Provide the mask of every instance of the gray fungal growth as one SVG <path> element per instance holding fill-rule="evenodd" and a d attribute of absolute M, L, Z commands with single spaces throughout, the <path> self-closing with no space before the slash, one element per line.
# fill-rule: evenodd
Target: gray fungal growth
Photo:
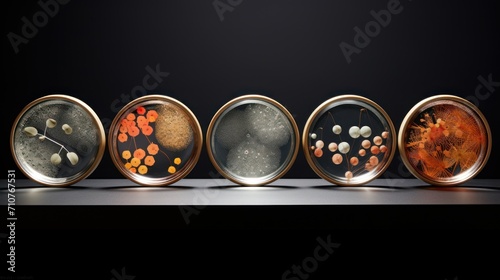
<path fill-rule="evenodd" d="M 262 104 L 253 103 L 237 108 L 231 110 L 222 117 L 214 132 L 214 137 L 216 141 L 221 147 L 227 151 L 226 166 L 228 170 L 238 176 L 253 178 L 266 176 L 273 173 L 281 167 L 281 148 L 289 142 L 293 131 L 291 125 L 285 115 L 276 108 Z"/>
<path fill-rule="evenodd" d="M 252 138 L 248 138 L 237 146 L 229 151 L 227 159 L 227 166 L 230 171 L 240 176 L 247 177 L 261 177 L 272 173 L 279 167 L 281 154 L 280 149 L 262 144 Z"/>
<path fill-rule="evenodd" d="M 290 137 L 291 126 L 282 113 L 271 107 L 260 104 L 249 104 L 245 110 L 246 116 L 249 126 L 249 133 L 256 136 L 262 144 L 280 147 L 287 143 Z"/>
<path fill-rule="evenodd" d="M 14 151 L 20 160 L 20 164 L 32 172 L 36 172 L 43 176 L 54 178 L 67 177 L 77 174 L 92 161 L 99 146 L 99 135 L 92 116 L 79 106 L 64 100 L 49 100 L 34 106 L 25 112 L 17 125 L 14 137 Z M 56 126 L 58 122 L 65 124 L 58 128 Z M 89 153 L 89 147 L 93 147 L 93 153 Z M 87 155 L 82 158 L 83 151 Z M 81 150 L 83 146 L 85 151 Z"/>
<path fill-rule="evenodd" d="M 222 145 L 226 149 L 231 149 L 236 146 L 240 143 L 245 140 L 248 129 L 246 124 L 245 115 L 243 111 L 239 110 L 232 110 L 225 114 L 222 118 L 220 122 L 217 127 L 215 135 L 216 141 Z"/>
<path fill-rule="evenodd" d="M 58 153 L 54 153 L 50 158 L 50 162 L 54 165 L 59 165 L 62 160 L 60 154 L 63 150 L 67 153 L 67 157 L 72 165 L 76 165 L 78 162 L 78 156 L 75 152 L 70 152 L 64 145 L 49 137 L 47 137 L 47 128 L 54 128 L 57 124 L 56 120 L 50 118 L 46 120 L 45 129 L 43 134 L 38 133 L 36 128 L 32 127 L 27 127 L 23 130 L 25 134 L 31 137 L 39 135 L 39 140 L 43 142 L 46 138 L 51 142 L 60 147 Z M 70 126 L 65 123 L 62 127 L 66 134 L 71 134 L 72 130 Z"/>

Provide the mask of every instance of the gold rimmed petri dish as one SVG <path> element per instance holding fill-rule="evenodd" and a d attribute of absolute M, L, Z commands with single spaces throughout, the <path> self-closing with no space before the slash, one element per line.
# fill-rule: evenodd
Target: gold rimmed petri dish
<path fill-rule="evenodd" d="M 316 174 L 335 185 L 348 186 L 363 185 L 380 176 L 388 168 L 396 150 L 396 134 L 394 126 L 389 116 L 378 104 L 367 98 L 357 95 L 341 95 L 327 100 L 315 109 L 306 123 L 302 137 L 303 150 L 307 161 Z"/>
<path fill-rule="evenodd" d="M 398 137 L 398 145 L 403 162 L 412 174 L 423 181 L 432 185 L 445 186 L 458 185 L 476 176 L 486 164 L 490 154 L 492 141 L 490 128 L 485 117 L 472 103 L 458 96 L 444 94 L 430 97 L 419 102 L 409 111 L 402 122 Z"/>
<path fill-rule="evenodd" d="M 230 101 L 220 108 L 212 118 L 206 136 L 206 142 L 209 158 L 219 173 L 228 179 L 238 184 L 247 186 L 264 185 L 276 180 L 283 176 L 291 167 L 297 156 L 300 138 L 297 126 L 293 117 L 285 107 L 276 101 L 265 96 L 255 94 L 240 96 Z"/>
<path fill-rule="evenodd" d="M 166 186 L 178 181 L 188 175 L 197 163 L 201 152 L 203 139 L 200 124 L 191 110 L 178 100 L 164 95 L 148 95 L 136 99 L 124 106 L 116 115 L 111 125 L 108 138 L 108 147 L 113 162 L 117 168 L 124 176 L 132 181 L 144 186 Z"/>
<path fill-rule="evenodd" d="M 103 126 L 95 112 L 84 102 L 74 97 L 60 94 L 55 94 L 42 97 L 31 102 L 22 110 L 15 120 L 11 131 L 10 146 L 14 160 L 19 168 L 27 177 L 36 182 L 48 186 L 66 186 L 71 185 L 89 176 L 99 164 L 105 151 L 105 134 Z"/>

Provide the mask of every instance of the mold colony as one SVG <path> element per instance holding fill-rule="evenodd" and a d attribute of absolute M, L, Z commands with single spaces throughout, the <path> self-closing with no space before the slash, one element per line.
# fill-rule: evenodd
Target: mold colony
<path fill-rule="evenodd" d="M 403 159 L 412 173 L 421 179 L 432 184 L 443 184 L 452 185 L 460 183 L 472 177 L 480 171 L 486 162 L 491 149 L 491 136 L 488 124 L 480 112 L 474 109 L 473 105 L 467 101 L 455 96 L 442 95 L 425 99 L 415 106 L 409 113 L 401 125 L 400 136 L 400 151 Z"/>
<path fill-rule="evenodd" d="M 43 185 L 56 186 L 67 186 L 86 178 L 98 165 L 104 153 L 105 147 L 105 135 L 104 130 L 97 116 L 91 108 L 83 102 L 73 97 L 65 95 L 48 95 L 35 100 L 26 106 L 16 119 L 11 132 L 11 150 L 17 165 L 26 176 Z"/>
<path fill-rule="evenodd" d="M 11 150 L 18 165 L 27 176 L 40 183 L 48 185 L 67 185 L 83 179 L 95 169 L 103 154 L 105 137 L 102 125 L 93 111 L 78 99 L 62 95 L 51 95 L 31 102 L 17 118 L 11 133 Z M 315 172 L 323 178 L 338 185 L 361 185 L 377 177 L 386 170 L 395 152 L 395 130 L 389 116 L 373 101 L 357 95 L 342 95 L 327 100 L 312 113 L 304 129 L 302 141 L 306 159 Z M 149 95 L 131 102 L 120 111 L 113 122 L 110 133 L 109 146 L 114 163 L 127 178 L 144 185 L 167 185 L 185 177 L 194 167 L 201 151 L 201 127 L 190 110 L 175 99 L 159 95 Z M 456 96 L 442 95 L 423 100 L 408 113 L 401 126 L 398 143 L 403 162 L 415 176 L 431 184 L 455 185 L 474 177 L 485 165 L 491 150 L 491 132 L 484 116 L 469 102 Z M 266 184 L 277 179 L 286 173 L 295 159 L 298 149 L 298 130 L 291 114 L 277 102 L 264 96 L 250 95 L 234 99 L 219 110 L 211 121 L 207 134 L 207 144 L 210 160 L 222 175 L 238 184 L 247 185 Z"/>
<path fill-rule="evenodd" d="M 309 133 L 309 141 L 314 144 L 310 146 L 310 152 L 312 156 L 318 159 L 326 156 L 322 149 L 325 147 L 325 140 L 328 144 L 328 151 L 331 152 L 331 162 L 337 169 L 346 171 L 343 175 L 348 182 L 355 177 L 376 169 L 384 156 L 388 149 L 384 143 L 390 135 L 386 128 L 377 135 L 369 139 L 372 135 L 372 131 L 379 131 L 380 127 L 370 127 L 371 124 L 377 122 L 368 112 L 366 108 L 358 108 L 359 116 L 354 126 L 352 120 L 347 119 L 337 120 L 334 116 L 336 110 L 329 110 L 324 118 L 316 124 L 319 125 L 311 130 L 314 132 Z M 349 133 L 341 133 L 346 130 Z M 325 164 L 324 162 L 319 165 Z"/>
<path fill-rule="evenodd" d="M 151 168 L 155 168 L 154 176 L 165 176 L 165 173 L 174 174 L 180 168 L 183 161 L 180 154 L 175 158 L 171 155 L 186 150 L 193 140 L 193 131 L 186 115 L 172 105 L 168 104 L 163 105 L 143 106 L 139 106 L 120 120 L 119 131 L 117 138 L 120 143 L 118 146 L 124 166 L 130 172 L 145 175 L 149 173 Z M 163 157 L 167 160 L 168 165 L 156 165 L 159 157 Z"/>
<path fill-rule="evenodd" d="M 57 102 L 49 101 L 42 105 L 38 105 L 25 113 L 24 119 L 18 128 L 15 136 L 17 140 L 16 144 L 15 153 L 21 156 L 26 164 L 44 176 L 55 178 L 60 178 L 73 176 L 83 170 L 86 164 L 93 160 L 96 150 L 99 145 L 99 139 L 97 131 L 91 118 L 88 114 L 81 109 L 65 102 Z M 61 122 L 64 124 L 57 127 L 57 122 Z M 63 157 L 60 156 L 64 153 Z"/>
<path fill-rule="evenodd" d="M 54 165 L 57 166 L 62 163 L 62 159 L 60 155 L 63 150 L 66 152 L 66 156 L 72 166 L 77 164 L 79 159 L 77 154 L 75 152 L 71 152 L 62 144 L 51 138 L 47 136 L 47 128 L 53 128 L 57 125 L 57 121 L 51 118 L 47 119 L 43 134 L 38 133 L 38 131 L 35 127 L 29 126 L 25 127 L 23 130 L 26 135 L 30 137 L 34 137 L 38 136 L 38 139 L 41 141 L 47 140 L 51 142 L 60 147 L 57 153 L 53 153 L 50 158 L 50 162 Z M 72 133 L 72 128 L 67 124 L 63 124 L 61 128 L 64 132 L 68 135 Z"/>
<path fill-rule="evenodd" d="M 146 95 L 130 102 L 119 111 L 112 122 L 108 139 L 108 145 L 113 162 L 120 172 L 127 178 L 141 185 L 148 186 L 165 186 L 173 183 L 185 177 L 194 167 L 200 155 L 202 143 L 201 128 L 194 114 L 183 104 L 177 100 L 163 95 Z"/>
<path fill-rule="evenodd" d="M 215 141 L 220 144 L 223 148 L 227 150 L 227 156 L 225 161 L 225 165 L 229 171 L 239 176 L 246 177 L 262 177 L 271 174 L 279 168 L 281 163 L 281 152 L 280 148 L 289 143 L 292 129 L 287 119 L 281 112 L 274 108 L 263 104 L 246 104 L 233 109 L 224 115 L 222 117 L 214 132 Z"/>
<path fill-rule="evenodd" d="M 285 174 L 291 167 L 297 155 L 299 146 L 299 135 L 297 126 L 293 117 L 286 108 L 271 98 L 261 95 L 251 94 L 237 97 L 223 105 L 214 115 L 207 130 L 206 137 L 207 152 L 211 162 L 220 174 L 226 178 L 240 185 L 264 185 L 276 180 Z"/>

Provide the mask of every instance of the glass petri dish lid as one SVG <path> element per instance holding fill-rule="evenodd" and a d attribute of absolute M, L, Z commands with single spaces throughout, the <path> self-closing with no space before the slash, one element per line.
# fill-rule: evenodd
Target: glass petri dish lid
<path fill-rule="evenodd" d="M 341 95 L 327 100 L 315 109 L 306 123 L 302 137 L 303 150 L 308 163 L 318 176 L 334 184 L 342 186 L 353 186 L 365 184 L 380 176 L 388 167 L 396 151 L 396 134 L 394 126 L 389 116 L 378 104 L 367 98 L 357 95 Z"/>
<path fill-rule="evenodd" d="M 240 96 L 230 101 L 220 108 L 213 117 L 207 131 L 206 142 L 209 158 L 219 173 L 229 180 L 241 185 L 265 185 L 282 177 L 291 167 L 297 155 L 300 141 L 298 129 L 293 117 L 285 107 L 276 101 L 265 96 L 255 94 Z"/>
<path fill-rule="evenodd" d="M 202 131 L 199 123 L 192 111 L 178 100 L 164 95 L 147 95 L 131 101 L 118 112 L 111 125 L 108 138 L 108 147 L 113 162 L 119 171 L 130 180 L 144 186 L 166 186 L 178 181 L 188 175 L 197 163 L 202 149 Z"/>
<path fill-rule="evenodd" d="M 48 186 L 66 186 L 71 185 L 89 176 L 95 169 L 101 161 L 105 148 L 105 134 L 103 126 L 95 112 L 84 102 L 74 97 L 60 94 L 55 94 L 38 98 L 27 105 L 16 118 L 11 131 L 10 146 L 14 160 L 19 168 L 27 177 L 36 182 Z"/>
<path fill-rule="evenodd" d="M 423 181 L 432 185 L 445 186 L 457 185 L 469 180 L 476 176 L 486 164 L 490 154 L 492 142 L 490 129 L 487 120 L 477 107 L 468 101 L 458 96 L 444 94 L 430 97 L 419 102 L 409 111 L 402 122 L 398 137 L 398 145 L 403 162 L 412 174 Z"/>

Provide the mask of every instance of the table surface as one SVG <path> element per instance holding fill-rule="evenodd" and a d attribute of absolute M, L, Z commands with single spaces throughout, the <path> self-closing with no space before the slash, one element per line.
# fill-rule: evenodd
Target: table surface
<path fill-rule="evenodd" d="M 342 187 L 333 185 L 323 179 L 280 179 L 268 185 L 255 187 L 239 186 L 225 179 L 183 179 L 169 186 L 163 187 L 147 187 L 138 185 L 126 179 L 87 179 L 68 187 L 52 187 L 42 186 L 29 180 L 17 180 L 16 185 L 16 205 L 171 205 L 232 205 L 388 205 L 500 205 L 500 180 L 474 179 L 459 186 L 447 187 L 432 186 L 415 179 L 377 179 L 363 186 L 349 187 Z M 7 190 L 4 186 L 0 191 L 0 200 L 3 205 L 7 204 Z"/>

